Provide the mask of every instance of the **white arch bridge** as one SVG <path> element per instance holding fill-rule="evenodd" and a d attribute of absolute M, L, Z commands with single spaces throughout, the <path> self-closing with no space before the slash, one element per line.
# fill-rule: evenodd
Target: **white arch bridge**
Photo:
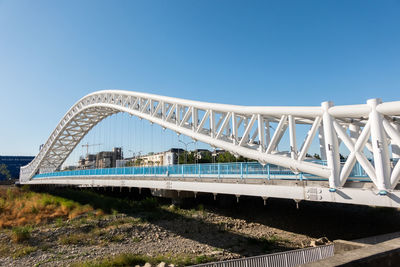
<path fill-rule="evenodd" d="M 325 201 L 395 207 L 400 207 L 400 193 L 398 186 L 400 175 L 400 101 L 383 103 L 378 99 L 369 99 L 366 104 L 342 106 L 334 106 L 332 102 L 323 102 L 319 107 L 285 107 L 243 106 L 209 103 L 121 90 L 106 90 L 92 93 L 79 100 L 63 117 L 33 161 L 20 169 L 20 184 L 55 184 L 59 185 L 131 187 L 224 194 L 259 196 L 264 198 L 273 197 L 301 200 Z M 210 145 L 252 159 L 257 160 L 260 164 L 250 163 L 231 164 L 227 166 L 222 164 L 149 168 L 125 168 L 117 170 L 85 170 L 65 172 L 58 171 L 63 163 L 85 135 L 98 123 L 105 118 L 119 112 L 125 112 Z M 312 160 L 306 156 L 314 139 L 319 141 L 321 161 Z M 282 142 L 285 132 L 289 133 L 290 151 L 278 151 L 278 145 Z M 300 127 L 308 127 L 309 131 L 301 140 L 301 147 L 295 129 Z M 347 148 L 349 155 L 345 161 L 341 162 L 339 148 L 341 144 Z"/>

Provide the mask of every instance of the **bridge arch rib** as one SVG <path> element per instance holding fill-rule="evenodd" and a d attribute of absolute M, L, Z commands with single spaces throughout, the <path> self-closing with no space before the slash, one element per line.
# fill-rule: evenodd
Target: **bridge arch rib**
<path fill-rule="evenodd" d="M 28 181 L 37 173 L 53 172 L 59 168 L 82 139 L 95 125 L 105 118 L 119 112 L 125 112 L 210 145 L 227 150 L 235 154 L 257 160 L 263 164 L 268 163 L 292 169 L 295 172 L 305 172 L 329 179 L 331 189 L 343 186 L 355 161 L 359 162 L 380 191 L 394 188 L 400 178 L 400 164 L 392 168 L 388 165 L 388 156 L 373 158 L 381 163 L 374 166 L 367 160 L 361 151 L 365 146 L 373 152 L 382 153 L 382 144 L 387 147 L 390 142 L 393 151 L 400 146 L 400 139 L 398 119 L 400 115 L 400 102 L 377 103 L 349 106 L 334 106 L 326 101 L 321 107 L 283 107 L 243 106 L 209 103 L 128 91 L 114 90 L 106 90 L 92 93 L 79 100 L 63 117 L 39 153 L 30 164 L 21 168 L 20 182 Z M 321 151 L 323 158 L 327 159 L 327 166 L 304 160 L 311 143 L 319 130 Z M 301 147 L 297 147 L 296 124 L 309 124 L 310 129 Z M 344 166 L 340 167 L 338 144 L 342 140 L 352 153 Z M 284 154 L 278 153 L 277 147 L 286 130 L 289 131 L 291 151 Z M 269 122 L 278 123 L 273 135 L 270 131 Z M 350 128 L 350 137 L 345 133 Z M 375 147 L 375 140 L 381 147 Z M 389 154 L 388 149 L 384 149 L 384 153 Z"/>

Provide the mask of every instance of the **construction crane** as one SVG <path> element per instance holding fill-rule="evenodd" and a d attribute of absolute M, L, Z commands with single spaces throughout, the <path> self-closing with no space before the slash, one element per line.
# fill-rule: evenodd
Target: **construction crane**
<path fill-rule="evenodd" d="M 89 148 L 90 146 L 94 146 L 103 145 L 101 144 L 91 144 L 87 143 L 87 144 L 82 145 L 82 147 L 86 147 L 87 150 L 86 157 L 89 155 Z"/>

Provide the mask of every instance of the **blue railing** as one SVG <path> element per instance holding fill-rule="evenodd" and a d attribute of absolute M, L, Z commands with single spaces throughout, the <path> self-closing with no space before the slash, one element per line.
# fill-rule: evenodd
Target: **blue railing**
<path fill-rule="evenodd" d="M 282 179 L 315 180 L 327 180 L 313 175 L 302 173 L 295 174 L 289 169 L 270 164 L 262 165 L 257 162 L 237 162 L 235 163 L 196 164 L 175 165 L 165 166 L 137 167 L 109 168 L 101 169 L 94 169 L 76 170 L 37 174 L 32 178 L 46 178 L 55 177 L 78 176 L 104 176 L 108 175 L 129 176 L 154 176 L 192 178 L 229 178 L 244 179 L 248 178 L 261 179 Z M 370 180 L 363 170 L 357 163 L 349 176 L 354 180 Z M 322 160 L 320 163 L 323 164 Z"/>

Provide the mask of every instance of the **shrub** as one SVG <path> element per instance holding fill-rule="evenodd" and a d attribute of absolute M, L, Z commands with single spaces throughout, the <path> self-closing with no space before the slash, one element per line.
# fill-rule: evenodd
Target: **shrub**
<path fill-rule="evenodd" d="M 31 235 L 32 228 L 28 226 L 25 226 L 21 227 L 14 227 L 12 230 L 12 240 L 15 242 L 19 243 L 30 239 Z"/>
<path fill-rule="evenodd" d="M 198 264 L 214 261 L 215 259 L 213 257 L 204 255 L 199 255 L 201 256 L 196 256 L 194 260 L 195 265 L 196 264 Z"/>
<path fill-rule="evenodd" d="M 116 243 L 123 241 L 124 239 L 124 235 L 122 234 L 118 234 L 116 235 L 112 235 L 110 241 L 113 242 L 118 242 Z"/>
<path fill-rule="evenodd" d="M 142 210 L 147 211 L 151 211 L 157 208 L 158 207 L 158 203 L 156 198 L 152 198 L 148 197 L 141 201 L 140 200 L 140 204 L 139 204 L 142 209 Z"/>
<path fill-rule="evenodd" d="M 155 266 L 161 262 L 165 262 L 167 264 L 174 264 L 180 266 L 192 265 L 198 263 L 202 263 L 206 262 L 215 261 L 215 258 L 208 256 L 203 255 L 192 258 L 187 255 L 160 255 L 155 257 L 151 257 L 146 255 L 130 254 L 121 254 L 114 257 L 110 257 L 100 260 L 92 260 L 81 263 L 74 264 L 71 266 L 90 267 L 96 267 L 127 266 L 134 266 L 139 265 L 143 266 L 145 263 L 149 263 Z"/>
<path fill-rule="evenodd" d="M 37 247 L 27 246 L 22 248 L 17 250 L 17 251 L 13 253 L 13 257 L 14 259 L 17 258 L 22 257 L 36 251 L 38 249 Z"/>
<path fill-rule="evenodd" d="M 140 242 L 141 240 L 141 238 L 137 237 L 133 237 L 132 240 L 134 242 Z"/>
<path fill-rule="evenodd" d="M 59 242 L 64 245 L 83 245 L 87 243 L 91 240 L 89 240 L 87 235 L 83 234 L 71 234 L 69 235 L 64 235 L 59 238 Z"/>
<path fill-rule="evenodd" d="M 203 204 L 199 204 L 197 207 L 197 210 L 203 212 L 204 210 L 204 205 Z"/>

